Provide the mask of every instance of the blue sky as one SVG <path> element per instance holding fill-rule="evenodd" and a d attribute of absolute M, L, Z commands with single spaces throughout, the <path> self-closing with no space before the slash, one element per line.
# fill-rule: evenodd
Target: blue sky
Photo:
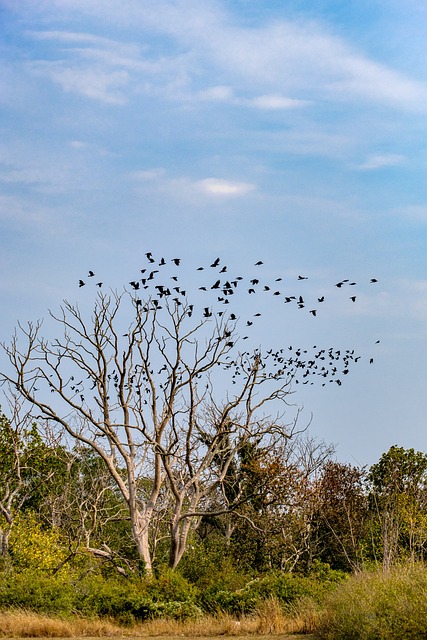
<path fill-rule="evenodd" d="M 293 401 L 304 405 L 307 421 L 312 413 L 311 433 L 337 445 L 337 459 L 371 465 L 392 444 L 426 450 L 427 381 L 426 168 L 427 77 L 425 32 L 427 13 L 425 2 L 414 0 L 290 1 L 254 0 L 121 0 L 0 0 L 0 267 L 0 338 L 7 341 L 17 322 L 40 318 L 66 298 L 88 304 L 94 291 L 79 290 L 76 282 L 92 268 L 106 282 L 117 288 L 132 279 L 144 263 L 146 250 L 158 256 L 181 257 L 191 279 L 195 266 L 218 257 L 250 278 L 255 260 L 262 259 L 265 279 L 282 276 L 291 288 L 300 272 L 307 276 L 305 293 L 327 293 L 328 303 L 315 318 L 262 299 L 264 323 L 255 337 L 259 344 L 322 344 L 355 347 L 365 356 L 341 386 L 295 388 Z M 340 296 L 333 284 L 346 277 L 357 282 L 357 304 L 349 302 L 349 291 Z M 373 288 L 371 276 L 380 280 Z"/>

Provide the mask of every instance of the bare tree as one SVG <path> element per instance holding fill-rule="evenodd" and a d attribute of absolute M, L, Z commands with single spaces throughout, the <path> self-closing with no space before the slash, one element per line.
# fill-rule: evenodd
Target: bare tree
<path fill-rule="evenodd" d="M 278 404 L 286 403 L 290 380 L 289 374 L 269 374 L 259 352 L 230 355 L 234 345 L 235 323 L 220 316 L 207 314 L 199 321 L 192 321 L 192 305 L 165 300 L 161 308 L 150 300 L 143 306 L 133 294 L 125 293 L 99 294 L 90 320 L 85 319 L 78 306 L 64 302 L 59 315 L 50 314 L 61 328 L 61 336 L 51 341 L 41 337 L 41 323 L 20 326 L 10 345 L 3 345 L 11 366 L 1 377 L 31 406 L 34 415 L 63 429 L 72 439 L 92 448 L 102 459 L 127 504 L 135 543 L 148 572 L 152 570 L 152 551 L 150 547 L 150 532 L 158 511 L 164 511 L 165 495 L 169 501 L 171 556 L 171 567 L 177 565 L 185 549 L 189 531 L 209 509 L 209 496 L 221 490 L 225 498 L 221 510 L 225 512 L 239 508 L 239 498 L 229 504 L 224 487 L 227 470 L 238 450 L 251 440 L 273 442 L 290 435 L 290 428 L 282 423 L 282 415 L 277 413 Z M 240 374 L 232 395 L 227 392 L 222 380 L 229 371 Z M 130 309 L 134 319 L 126 330 L 122 315 L 129 319 Z M 222 457 L 223 466 L 213 464 L 218 455 Z M 271 419 L 270 403 L 276 415 Z"/>
<path fill-rule="evenodd" d="M 42 337 L 42 323 L 20 324 L 10 344 L 2 345 L 8 361 L 0 380 L 24 401 L 31 416 L 51 428 L 55 427 L 74 443 L 91 448 L 104 464 L 127 506 L 134 542 L 148 572 L 152 570 L 153 556 L 159 536 L 165 535 L 164 521 L 167 517 L 171 567 L 178 564 L 186 548 L 189 535 L 206 513 L 245 515 L 241 507 L 249 498 L 236 481 L 230 492 L 230 476 L 240 452 L 253 445 L 267 452 L 296 430 L 297 409 L 284 421 L 292 381 L 310 385 L 317 378 L 323 386 L 328 382 L 339 384 L 353 363 L 360 359 L 352 350 L 313 347 L 313 353 L 292 346 L 263 352 L 258 348 L 239 351 L 238 314 L 229 312 L 230 299 L 238 298 L 239 292 L 251 294 L 261 291 L 316 316 L 316 310 L 302 293 L 276 290 L 281 278 L 266 286 L 257 276 L 247 281 L 239 275 L 231 278 L 218 258 L 206 269 L 215 276 L 198 289 L 214 296 L 214 304 L 210 306 L 189 303 L 186 291 L 177 285 L 180 258 L 171 259 L 174 271 L 166 282 L 168 266 L 163 257 L 156 265 L 152 253 L 146 253 L 149 269 L 142 269 L 143 277 L 130 281 L 131 291 L 102 293 L 101 281 L 92 314 L 84 314 L 77 305 L 64 302 L 58 314 L 50 314 L 59 329 L 59 337 L 49 340 Z M 259 312 L 246 319 L 244 332 L 249 332 Z M 349 282 L 345 280 L 335 285 L 341 289 Z M 308 279 L 304 276 L 298 276 L 298 283 Z M 146 293 L 145 300 L 139 297 L 142 290 Z M 261 270 L 262 260 L 254 265 Z"/>

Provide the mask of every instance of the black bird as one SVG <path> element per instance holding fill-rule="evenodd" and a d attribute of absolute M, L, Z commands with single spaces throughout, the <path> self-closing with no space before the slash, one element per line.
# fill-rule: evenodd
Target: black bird
<path fill-rule="evenodd" d="M 356 301 L 356 296 L 351 296 L 350 299 L 353 303 L 354 302 Z"/>
<path fill-rule="evenodd" d="M 140 287 L 140 286 L 139 282 L 135 281 L 131 281 L 129 284 L 133 287 L 134 290 L 138 290 Z"/>
<path fill-rule="evenodd" d="M 259 261 L 255 263 L 255 266 L 259 266 L 263 264 L 263 262 L 261 261 Z"/>
<path fill-rule="evenodd" d="M 212 316 L 212 312 L 210 311 L 209 307 L 205 307 L 207 308 L 204 308 L 204 317 L 208 318 Z"/>
<path fill-rule="evenodd" d="M 223 266 L 219 273 L 225 273 L 227 270 L 227 266 Z"/>
<path fill-rule="evenodd" d="M 325 299 L 324 295 L 323 297 L 322 295 L 319 299 L 318 297 L 318 302 L 320 303 L 324 301 Z"/>
<path fill-rule="evenodd" d="M 84 281 L 80 279 L 79 282 L 79 287 L 83 287 L 85 284 L 85 282 Z"/>
<path fill-rule="evenodd" d="M 102 287 L 103 283 L 102 282 L 98 282 L 97 284 L 96 282 L 96 286 L 101 287 Z"/>
<path fill-rule="evenodd" d="M 375 278 L 371 278 L 370 281 L 370 283 L 376 283 L 379 281 Z"/>
<path fill-rule="evenodd" d="M 177 266 L 181 265 L 180 264 L 181 259 L 177 258 L 173 258 L 175 259 L 172 259 L 172 262 Z"/>
<path fill-rule="evenodd" d="M 315 310 L 317 309 L 312 309 L 314 310 L 310 310 L 310 313 L 314 316 L 316 316 L 317 311 Z"/>
<path fill-rule="evenodd" d="M 162 257 L 159 263 L 159 266 L 164 266 L 166 263 L 165 259 Z"/>
<path fill-rule="evenodd" d="M 96 275 L 95 274 L 93 271 L 89 270 L 88 277 L 92 277 Z"/>
<path fill-rule="evenodd" d="M 306 277 L 299 275 L 298 278 L 298 280 L 304 280 L 309 278 L 307 277 Z"/>
<path fill-rule="evenodd" d="M 216 258 L 212 264 L 209 266 L 213 267 L 217 267 L 220 261 L 220 258 Z"/>
<path fill-rule="evenodd" d="M 252 285 L 257 285 L 259 282 L 259 280 L 257 279 L 253 279 L 250 281 Z"/>
<path fill-rule="evenodd" d="M 149 252 L 145 254 L 150 263 L 154 263 L 156 261 L 152 258 L 152 254 L 153 253 Z"/>

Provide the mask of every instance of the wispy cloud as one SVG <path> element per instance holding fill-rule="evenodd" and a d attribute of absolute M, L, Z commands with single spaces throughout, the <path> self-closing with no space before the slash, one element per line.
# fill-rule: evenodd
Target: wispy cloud
<path fill-rule="evenodd" d="M 401 109 L 427 110 L 427 86 L 369 57 L 320 23 L 305 21 L 280 20 L 250 28 L 239 24 L 222 3 L 212 0 L 190 5 L 182 0 L 146 0 L 143 4 L 136 0 L 128 0 L 125 6 L 93 0 L 57 0 L 52 4 L 64 11 L 89 14 L 99 19 L 134 27 L 146 35 L 159 35 L 168 40 L 168 67 L 178 73 L 187 90 L 182 93 L 187 100 L 192 92 L 194 99 L 203 91 L 206 99 L 229 102 L 250 92 L 256 95 L 248 100 L 255 107 L 272 110 L 293 108 L 308 100 L 378 103 Z M 103 74 L 91 92 L 88 85 L 93 77 L 87 68 L 86 77 L 80 84 L 74 74 L 51 74 L 66 90 L 75 89 L 87 96 L 106 101 L 120 102 L 118 88 L 130 80 L 122 74 L 124 70 L 153 75 L 164 68 L 163 46 L 158 47 L 147 37 L 152 46 L 149 58 L 134 44 L 122 44 L 90 34 L 52 31 L 35 33 L 35 37 L 59 42 L 70 46 L 77 45 L 75 52 L 97 63 L 121 68 L 109 84 Z M 209 90 L 194 87 L 203 68 L 223 81 Z M 157 79 L 150 78 L 156 87 L 170 85 L 172 79 L 164 70 Z"/>
<path fill-rule="evenodd" d="M 198 197 L 224 199 L 244 196 L 252 192 L 256 189 L 256 185 L 252 183 L 220 178 L 210 177 L 198 180 L 193 180 L 187 177 L 170 177 L 163 168 L 155 168 L 150 170 L 137 171 L 132 173 L 131 177 L 136 184 L 141 187 L 145 186 L 151 190 L 166 191 L 176 196 L 183 197 Z"/>
<path fill-rule="evenodd" d="M 204 102 L 221 103 L 225 103 L 237 106 L 249 107 L 262 110 L 271 111 L 285 110 L 299 108 L 307 105 L 309 102 L 305 100 L 294 99 L 280 94 L 270 94 L 256 95 L 255 97 L 237 96 L 231 86 L 223 85 L 218 85 L 207 88 L 198 92 L 195 97 Z"/>
<path fill-rule="evenodd" d="M 67 92 L 75 92 L 88 98 L 97 100 L 109 104 L 121 105 L 126 103 L 126 99 L 121 91 L 129 82 L 129 74 L 125 71 L 108 71 L 99 69 L 89 68 L 74 67 L 62 62 L 50 62 L 38 61 L 30 65 L 34 73 L 39 75 L 43 75 L 60 85 L 63 90 Z"/>
<path fill-rule="evenodd" d="M 403 155 L 397 154 L 383 154 L 381 155 L 375 155 L 371 156 L 362 164 L 358 165 L 358 169 L 364 171 L 372 171 L 388 167 L 393 167 L 398 166 L 404 164 L 406 159 Z"/>

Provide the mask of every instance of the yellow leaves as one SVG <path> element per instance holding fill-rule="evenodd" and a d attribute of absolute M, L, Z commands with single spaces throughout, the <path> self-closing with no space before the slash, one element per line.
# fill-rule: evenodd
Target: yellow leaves
<path fill-rule="evenodd" d="M 67 550 L 62 546 L 60 533 L 55 529 L 43 529 L 36 517 L 34 513 L 29 512 L 25 514 L 20 514 L 15 521 L 10 536 L 10 551 L 14 560 L 14 564 L 23 568 L 33 568 L 43 570 L 53 570 L 67 557 Z"/>

